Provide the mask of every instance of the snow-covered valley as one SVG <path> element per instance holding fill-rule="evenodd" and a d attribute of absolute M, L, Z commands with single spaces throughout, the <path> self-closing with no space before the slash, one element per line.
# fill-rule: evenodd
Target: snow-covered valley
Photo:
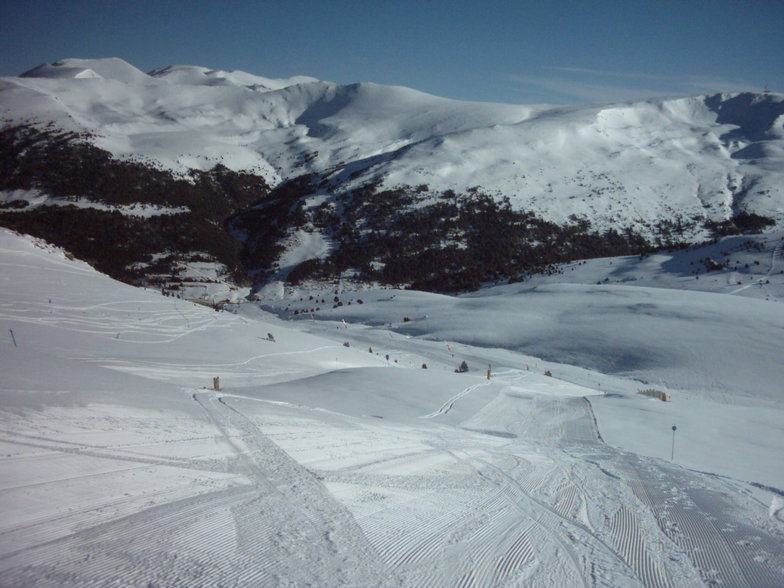
<path fill-rule="evenodd" d="M 0 424 L 0 504 L 0 576 L 5 586 L 159 585 L 552 586 L 779 586 L 784 584 L 784 427 L 781 401 L 784 281 L 781 234 L 727 239 L 705 249 L 569 264 L 558 273 L 457 297 L 391 289 L 280 288 L 274 298 L 222 312 L 113 281 L 58 250 L 2 229 L 0 233 Z M 694 274 L 695 263 L 709 256 L 724 261 L 724 270 Z M 667 403 L 637 393 L 644 388 L 668 393 Z M 454 373 L 463 360 L 470 371 Z"/>

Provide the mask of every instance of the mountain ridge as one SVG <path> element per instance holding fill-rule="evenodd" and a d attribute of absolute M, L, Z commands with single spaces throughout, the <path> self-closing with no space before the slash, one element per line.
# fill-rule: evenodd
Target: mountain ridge
<path fill-rule="evenodd" d="M 4 129 L 21 125 L 69 131 L 115 159 L 161 170 L 182 181 L 215 169 L 256 176 L 270 188 L 301 178 L 296 197 L 286 188 L 290 210 L 271 219 L 256 211 L 247 216 L 257 222 L 278 224 L 274 242 L 261 240 L 289 260 L 297 258 L 287 247 L 303 232 L 317 231 L 328 247 L 316 248 L 322 257 L 299 260 L 320 262 L 327 251 L 341 250 L 340 226 L 316 226 L 310 216 L 328 201 L 335 221 L 345 207 L 362 206 L 357 197 L 398 193 L 417 198 L 394 213 L 405 216 L 425 208 L 432 212 L 445 194 L 483 194 L 518 215 L 533 214 L 539 221 L 565 227 L 587 222 L 594 235 L 629 233 L 644 240 L 647 248 L 675 242 L 698 242 L 750 215 L 759 226 L 784 221 L 784 95 L 743 93 L 652 99 L 597 105 L 559 107 L 465 102 L 437 97 L 408 88 L 367 83 L 341 85 L 304 76 L 279 79 L 192 66 L 169 66 L 146 73 L 116 57 L 96 60 L 68 59 L 36 67 L 19 77 L 0 80 L 0 97 Z M 274 276 L 281 264 L 266 254 L 264 263 L 247 267 L 258 276 Z M 359 246 L 369 238 L 360 228 L 368 219 L 355 219 Z M 364 259 L 363 264 L 384 264 L 383 259 Z M 237 235 L 252 233 L 246 222 Z M 245 243 L 246 249 L 259 249 L 259 243 Z M 266 188 L 256 198 L 266 200 Z M 342 271 L 356 269 L 341 263 Z"/>

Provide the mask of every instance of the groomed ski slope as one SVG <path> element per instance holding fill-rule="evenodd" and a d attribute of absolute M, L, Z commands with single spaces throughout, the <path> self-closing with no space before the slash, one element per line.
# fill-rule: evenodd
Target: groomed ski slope
<path fill-rule="evenodd" d="M 464 328 L 454 312 L 436 316 L 446 297 L 394 291 L 354 293 L 364 301 L 334 310 L 376 311 L 376 326 L 361 326 L 350 314 L 292 323 L 250 306 L 233 315 L 120 284 L 30 239 L 1 230 L 0 381 L 0 578 L 10 586 L 160 585 L 557 586 L 778 586 L 784 584 L 784 527 L 780 492 L 782 475 L 764 457 L 781 447 L 780 414 L 760 383 L 742 396 L 729 389 L 716 401 L 707 389 L 695 389 L 667 404 L 637 395 L 633 375 L 608 374 L 544 360 L 501 343 L 446 341 L 403 330 L 431 325 L 443 330 Z M 669 427 L 663 432 L 665 449 L 642 454 L 628 449 L 646 415 L 670 424 L 670 416 L 701 423 L 690 402 L 713 408 L 706 421 L 729 405 L 759 420 L 740 427 L 748 477 L 708 468 L 711 441 L 691 453 L 699 468 L 669 459 Z M 483 314 L 484 338 L 506 330 L 509 311 Z M 774 326 L 780 303 L 749 299 Z M 485 301 L 521 298 L 523 292 L 491 293 Z M 463 375 L 452 371 L 463 358 L 472 368 Z M 413 313 L 412 304 L 424 313 L 403 324 L 402 317 Z M 211 390 L 214 376 L 220 376 L 222 391 Z M 778 377 L 773 365 L 760 379 Z M 456 306 L 477 298 L 456 298 Z"/>

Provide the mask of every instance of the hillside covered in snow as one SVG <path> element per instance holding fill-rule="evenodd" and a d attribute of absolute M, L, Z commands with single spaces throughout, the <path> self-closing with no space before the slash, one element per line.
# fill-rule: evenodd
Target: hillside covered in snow
<path fill-rule="evenodd" d="M 193 263 L 213 263 L 213 282 L 239 283 L 235 276 L 249 272 L 257 282 L 273 279 L 326 279 L 357 274 L 362 280 L 414 285 L 428 289 L 473 289 L 481 282 L 511 278 L 571 259 L 639 252 L 667 245 L 700 241 L 732 232 L 756 230 L 784 221 L 784 97 L 774 94 L 743 94 L 664 98 L 612 104 L 560 107 L 460 102 L 404 88 L 365 83 L 340 85 L 303 76 L 281 79 L 188 66 L 171 66 L 144 73 L 118 58 L 105 59 L 66 59 L 0 80 L 3 167 L 0 222 L 72 247 L 62 235 L 45 233 L 41 226 L 68 225 L 90 234 L 108 218 L 126 241 L 150 240 L 133 216 L 171 227 L 167 238 L 123 258 L 114 247 L 108 256 L 120 259 L 109 272 L 118 277 L 152 284 L 193 277 Z M 492 258 L 477 253 L 502 236 L 513 237 L 494 247 Z M 190 185 L 206 189 L 174 198 L 167 194 L 187 191 Z M 102 183 L 90 184 L 94 167 L 101 167 Z M 426 269 L 412 274 L 413 258 L 421 259 Z M 216 213 L 204 222 L 205 197 Z M 225 245 L 213 250 L 207 244 L 222 239 Z M 389 249 L 402 244 L 402 255 Z M 81 250 L 78 257 L 94 260 Z"/>
<path fill-rule="evenodd" d="M 249 302 L 228 313 L 117 282 L 46 243 L 0 229 L 0 374 L 0 578 L 12 586 L 174 585 L 537 586 L 781 586 L 784 582 L 784 475 L 781 457 L 782 435 L 782 235 L 725 239 L 708 249 L 576 262 L 559 273 L 460 297 L 390 289 L 291 288 L 265 310 Z M 728 265 L 724 274 L 694 276 L 693 266 L 709 257 Z M 638 392 L 648 389 L 669 395 L 667 403 Z"/>
<path fill-rule="evenodd" d="M 784 96 L 769 93 L 657 98 L 623 103 L 562 107 L 459 102 L 404 88 L 365 83 L 341 85 L 302 76 L 280 79 L 192 66 L 168 66 L 145 73 L 119 59 L 64 59 L 0 81 L 0 535 L 0 584 L 14 586 L 500 586 L 781 587 L 784 583 L 784 407 L 784 338 Z"/>

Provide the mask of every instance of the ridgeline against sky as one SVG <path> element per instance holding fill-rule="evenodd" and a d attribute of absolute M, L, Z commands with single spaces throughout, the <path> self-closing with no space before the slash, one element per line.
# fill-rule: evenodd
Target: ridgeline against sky
<path fill-rule="evenodd" d="M 488 4 L 473 1 L 391 2 L 370 1 L 329 3 L 310 0 L 244 2 L 184 1 L 116 3 L 76 0 L 70 2 L 5 0 L 0 5 L 0 75 L 13 76 L 42 63 L 66 57 L 121 57 L 146 71 L 162 64 L 195 64 L 224 69 L 236 69 L 270 77 L 308 75 L 338 83 L 371 82 L 411 87 L 443 97 L 492 102 L 565 104 L 605 102 L 655 96 L 762 90 L 784 91 L 784 70 L 780 64 L 784 48 L 784 10 L 779 0 L 650 2 L 500 2 Z"/>

